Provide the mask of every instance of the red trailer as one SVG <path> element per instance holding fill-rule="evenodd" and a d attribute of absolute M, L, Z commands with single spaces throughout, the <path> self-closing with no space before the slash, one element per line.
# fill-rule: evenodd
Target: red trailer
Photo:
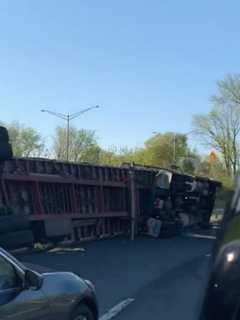
<path fill-rule="evenodd" d="M 100 166 L 81 163 L 62 162 L 48 159 L 28 158 L 15 158 L 4 162 L 0 187 L 0 215 L 12 213 L 17 216 L 22 215 L 30 221 L 35 241 L 41 241 L 51 238 L 60 239 L 67 237 L 73 240 L 87 240 L 114 236 L 119 234 L 131 232 L 132 236 L 138 229 L 146 230 L 146 222 L 157 212 L 166 225 L 177 217 L 187 216 L 192 221 L 201 222 L 207 213 L 208 221 L 214 204 L 216 188 L 214 182 L 210 180 L 186 175 L 165 169 L 127 164 L 120 167 Z M 213 193 L 209 191 L 203 198 L 201 189 L 192 190 L 193 186 L 202 185 L 202 180 L 209 186 L 214 185 Z M 164 203 L 172 202 L 170 209 L 163 205 L 160 209 L 153 208 L 157 197 Z M 211 208 L 199 207 L 203 200 L 208 203 L 210 195 L 212 200 Z M 181 198 L 181 207 L 179 207 L 176 198 Z M 167 182 L 167 187 L 162 187 L 162 181 Z"/>
<path fill-rule="evenodd" d="M 5 162 L 1 181 L 0 196 L 0 209 L 8 208 L 18 215 L 28 215 L 36 241 L 40 241 L 46 238 L 68 236 L 76 240 L 99 238 L 122 233 L 128 228 L 131 214 L 131 196 L 130 171 L 128 167 L 113 167 L 84 164 L 69 163 L 52 160 L 29 158 L 15 158 Z M 138 169 L 135 176 L 135 186 L 136 220 L 144 209 L 143 196 L 146 201 L 150 200 L 152 185 L 155 173 L 150 170 Z"/>

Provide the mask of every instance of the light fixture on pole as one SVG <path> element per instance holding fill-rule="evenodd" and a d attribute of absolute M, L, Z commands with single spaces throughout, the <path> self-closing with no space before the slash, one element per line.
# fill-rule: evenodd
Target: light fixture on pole
<path fill-rule="evenodd" d="M 66 121 L 67 123 L 67 142 L 66 146 L 67 154 L 67 162 L 69 159 L 69 154 L 70 136 L 70 121 L 77 118 L 83 114 L 93 109 L 100 108 L 99 104 L 95 106 L 87 108 L 75 113 L 71 114 L 64 114 L 51 111 L 46 109 L 42 109 L 41 112 L 47 113 L 54 116 Z"/>

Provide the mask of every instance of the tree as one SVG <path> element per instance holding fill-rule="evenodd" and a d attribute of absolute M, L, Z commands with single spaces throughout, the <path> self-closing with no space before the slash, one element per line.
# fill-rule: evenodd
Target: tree
<path fill-rule="evenodd" d="M 116 148 L 112 147 L 107 150 L 101 150 L 100 155 L 100 164 L 104 165 L 115 166 L 120 166 L 122 162 L 121 158 L 117 152 Z"/>
<path fill-rule="evenodd" d="M 81 129 L 81 131 L 71 126 L 69 134 L 69 160 L 71 161 L 78 162 L 99 163 L 100 157 L 100 152 L 101 150 L 97 143 L 97 140 L 94 131 Z M 54 157 L 59 160 L 67 160 L 67 151 L 66 147 L 67 141 L 67 132 L 66 128 L 61 127 L 57 127 L 56 129 L 53 148 Z"/>
<path fill-rule="evenodd" d="M 230 176 L 234 176 L 237 172 L 239 167 L 239 142 L 238 140 L 240 132 L 240 75 L 233 76 L 231 75 L 222 80 L 217 83 L 218 89 L 218 95 L 213 96 L 211 100 L 213 104 L 212 110 L 207 114 L 201 114 L 193 116 L 193 124 L 194 128 L 204 143 L 217 151 L 221 156 L 225 166 L 225 168 Z"/>
<path fill-rule="evenodd" d="M 181 159 L 182 159 L 187 157 L 189 152 L 187 144 L 187 138 L 184 134 L 180 134 L 171 132 L 168 132 L 163 134 L 160 133 L 155 135 L 149 139 L 145 142 L 145 153 L 146 161 L 151 165 L 163 167 L 169 167 L 174 164 L 179 166 Z"/>
<path fill-rule="evenodd" d="M 135 161 L 135 156 L 136 150 L 133 150 L 125 147 L 121 148 L 116 147 L 112 146 L 107 150 L 101 150 L 100 157 L 100 163 L 104 165 L 108 165 L 119 166 L 123 164 L 125 162 L 131 162 Z"/>
<path fill-rule="evenodd" d="M 185 163 L 184 160 L 189 157 L 189 154 L 196 157 L 195 153 L 191 153 L 187 145 L 187 139 L 186 135 L 169 132 L 170 133 L 157 134 L 152 137 L 145 142 L 144 147 L 140 148 L 133 149 L 123 148 L 116 148 L 112 147 L 111 149 L 101 151 L 100 161 L 102 164 L 115 165 L 120 165 L 125 162 L 133 162 L 137 164 L 144 165 L 163 167 L 170 167 L 174 164 L 182 167 L 184 162 L 184 167 L 189 173 L 193 173 L 194 170 L 192 162 L 189 161 Z"/>
<path fill-rule="evenodd" d="M 34 129 L 30 127 L 26 127 L 22 125 L 17 122 L 13 122 L 9 124 L 2 124 L 7 127 L 9 134 L 9 135 L 13 150 L 13 153 L 15 157 L 39 157 L 44 155 L 45 149 L 45 145 L 44 140 L 40 134 Z"/>
<path fill-rule="evenodd" d="M 195 174 L 201 176 L 209 177 L 217 180 L 222 182 L 224 186 L 228 188 L 229 189 L 233 188 L 233 180 L 229 175 L 227 171 L 223 162 L 219 160 L 219 159 L 212 163 L 210 163 L 208 157 L 203 157 L 199 165 L 196 169 Z"/>
<path fill-rule="evenodd" d="M 189 150 L 188 156 L 184 158 L 183 159 L 180 165 L 181 168 L 183 172 L 191 175 L 195 175 L 197 170 L 199 167 L 201 163 L 201 159 L 200 155 L 195 151 L 197 150 Z"/>

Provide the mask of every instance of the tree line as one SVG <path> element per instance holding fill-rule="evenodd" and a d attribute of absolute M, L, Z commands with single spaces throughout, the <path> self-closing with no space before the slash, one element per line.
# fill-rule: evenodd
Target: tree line
<path fill-rule="evenodd" d="M 69 160 L 76 162 L 85 162 L 97 164 L 116 165 L 120 165 L 125 162 L 134 162 L 138 164 L 168 168 L 174 166 L 190 174 L 206 175 L 217 179 L 221 181 L 227 186 L 231 186 L 235 176 L 239 173 L 240 157 L 240 146 L 239 142 L 240 128 L 240 75 L 229 75 L 217 83 L 217 89 L 216 94 L 211 97 L 211 108 L 209 112 L 204 114 L 197 114 L 193 116 L 192 127 L 194 133 L 199 142 L 210 150 L 214 151 L 216 155 L 215 161 L 210 161 L 207 155 L 201 155 L 197 151 L 190 148 L 187 135 L 175 132 L 156 133 L 144 142 L 144 146 L 140 148 L 130 149 L 126 147 L 112 147 L 108 149 L 104 149 L 99 146 L 97 137 L 95 131 L 82 129 L 77 129 L 75 126 L 70 128 Z M 25 126 L 17 122 L 13 122 L 9 124 L 4 124 L 8 129 L 14 152 L 15 157 L 39 157 L 52 158 L 60 160 L 66 160 L 66 145 L 67 133 L 65 127 L 56 127 L 51 147 L 47 145 L 45 139 L 38 131 L 33 128 Z"/>

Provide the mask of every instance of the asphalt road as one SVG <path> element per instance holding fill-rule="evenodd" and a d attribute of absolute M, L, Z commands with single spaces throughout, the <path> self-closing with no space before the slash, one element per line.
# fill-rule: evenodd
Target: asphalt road
<path fill-rule="evenodd" d="M 114 306 L 125 299 L 131 298 L 135 300 L 115 318 L 117 320 L 144 319 L 153 320 L 157 319 L 172 320 L 180 319 L 189 320 L 197 319 L 198 309 L 203 287 L 205 286 L 208 269 L 209 256 L 214 240 L 206 239 L 179 237 L 177 238 L 157 240 L 144 238 L 138 239 L 133 242 L 121 239 L 104 240 L 83 245 L 85 252 L 75 252 L 58 254 L 42 253 L 21 255 L 21 261 L 44 267 L 42 271 L 50 269 L 61 271 L 72 271 L 84 278 L 90 280 L 96 285 L 100 308 L 100 315 L 104 314 Z"/>

